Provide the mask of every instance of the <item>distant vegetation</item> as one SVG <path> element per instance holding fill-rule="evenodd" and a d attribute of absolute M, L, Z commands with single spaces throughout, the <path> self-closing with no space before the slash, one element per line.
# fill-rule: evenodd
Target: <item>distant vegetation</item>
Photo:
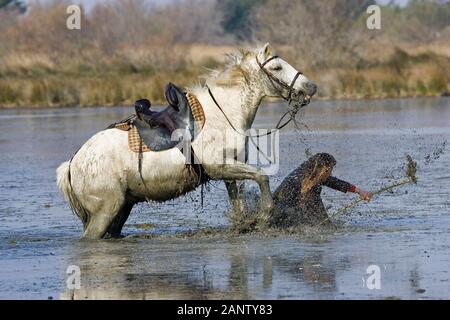
<path fill-rule="evenodd" d="M 365 98 L 439 95 L 449 91 L 450 73 L 450 3 L 445 1 L 410 1 L 406 7 L 382 6 L 382 30 L 367 30 L 366 25 L 366 7 L 374 2 L 370 0 L 296 0 L 191 0 L 153 7 L 143 0 L 113 0 L 99 3 L 89 12 L 82 14 L 82 30 L 67 30 L 66 25 L 66 9 L 69 1 L 46 1 L 28 6 L 21 0 L 0 0 L 0 106 L 122 105 L 132 103 L 136 98 L 147 97 L 156 102 L 163 101 L 163 89 L 168 80 L 184 85 L 196 83 L 205 70 L 201 66 L 213 68 L 223 63 L 223 52 L 258 41 L 271 43 L 283 57 L 319 84 L 321 98 Z"/>

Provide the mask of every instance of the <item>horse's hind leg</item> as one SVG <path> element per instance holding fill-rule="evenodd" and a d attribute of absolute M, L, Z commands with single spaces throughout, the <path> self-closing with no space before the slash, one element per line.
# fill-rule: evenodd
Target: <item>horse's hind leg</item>
<path fill-rule="evenodd" d="M 109 213 L 101 212 L 90 218 L 89 222 L 83 234 L 83 239 L 97 240 L 103 238 L 106 234 L 111 224 L 113 219 L 111 217 Z"/>
<path fill-rule="evenodd" d="M 124 200 L 114 202 L 103 200 L 103 205 L 97 210 L 91 216 L 88 223 L 83 235 L 83 239 L 100 239 L 105 237 L 109 229 L 119 214 L 121 210 L 124 206 Z"/>
<path fill-rule="evenodd" d="M 116 217 L 113 221 L 108 229 L 108 235 L 113 238 L 117 238 L 120 237 L 122 229 L 129 216 L 134 205 L 134 203 L 130 202 L 126 202 L 120 210 Z"/>

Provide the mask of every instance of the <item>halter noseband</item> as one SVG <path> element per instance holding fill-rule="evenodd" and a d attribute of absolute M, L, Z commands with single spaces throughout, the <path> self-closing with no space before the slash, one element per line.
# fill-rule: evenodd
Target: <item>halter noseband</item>
<path fill-rule="evenodd" d="M 277 89 L 279 89 L 275 86 L 274 82 L 275 82 L 283 88 L 288 89 L 288 95 L 287 97 L 283 96 L 281 89 L 280 91 L 280 96 L 287 101 L 291 100 L 293 89 L 294 91 L 294 86 L 299 76 L 303 74 L 302 72 L 298 71 L 297 72 L 290 85 L 288 85 L 276 77 L 269 71 L 265 68 L 265 65 L 271 61 L 280 57 L 275 55 L 269 58 L 264 62 L 261 64 L 259 61 L 257 55 L 256 58 L 257 63 L 263 72 L 267 75 L 273 86 Z"/>

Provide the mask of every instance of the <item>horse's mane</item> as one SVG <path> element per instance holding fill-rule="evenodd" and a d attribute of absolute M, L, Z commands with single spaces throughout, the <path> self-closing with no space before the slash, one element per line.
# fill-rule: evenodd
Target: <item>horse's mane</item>
<path fill-rule="evenodd" d="M 245 72 L 242 68 L 241 65 L 245 57 L 253 52 L 253 50 L 243 48 L 239 48 L 238 52 L 226 54 L 226 61 L 224 65 L 216 69 L 204 68 L 207 70 L 207 74 L 202 77 L 206 83 L 214 84 L 220 86 L 238 86 L 245 82 L 246 82 L 246 77 Z M 195 89 L 200 89 L 205 86 L 198 85 Z"/>

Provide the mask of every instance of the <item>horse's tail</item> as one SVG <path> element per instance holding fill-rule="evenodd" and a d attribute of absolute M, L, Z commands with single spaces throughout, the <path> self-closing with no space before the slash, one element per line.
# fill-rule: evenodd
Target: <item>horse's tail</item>
<path fill-rule="evenodd" d="M 83 224 L 86 229 L 90 214 L 82 205 L 78 199 L 72 188 L 71 180 L 70 165 L 70 161 L 66 161 L 60 165 L 57 169 L 57 184 L 59 188 L 62 192 L 65 198 L 68 201 L 71 208 L 74 214 L 75 214 L 79 217 Z"/>

